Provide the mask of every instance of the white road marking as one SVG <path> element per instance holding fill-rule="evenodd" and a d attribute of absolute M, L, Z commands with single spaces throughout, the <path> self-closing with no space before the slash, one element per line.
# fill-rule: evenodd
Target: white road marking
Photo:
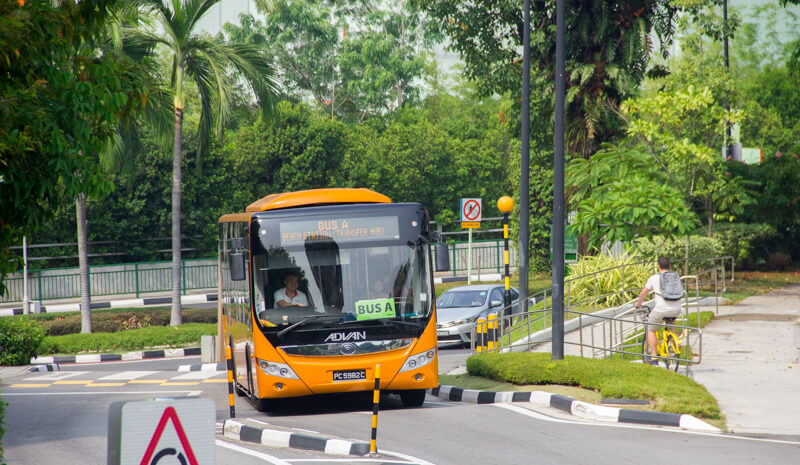
<path fill-rule="evenodd" d="M 266 462 L 276 465 L 291 465 L 290 463 L 281 459 L 262 452 L 259 452 L 242 447 L 217 439 L 216 443 L 218 447 L 226 448 L 240 453 L 262 459 Z"/>
<path fill-rule="evenodd" d="M 7 392 L 3 392 L 2 397 L 14 396 L 46 396 L 69 395 L 121 395 L 125 394 L 129 395 L 146 394 L 186 394 L 186 397 L 197 396 L 203 392 L 201 391 L 171 390 L 164 390 L 162 391 L 95 391 L 73 392 L 60 392 L 56 391 L 46 392 L 35 392 L 21 393 L 17 392 L 11 393 Z"/>
<path fill-rule="evenodd" d="M 170 378 L 172 380 L 202 380 L 210 378 L 214 376 L 219 375 L 225 374 L 224 371 L 208 371 L 191 371 L 184 374 L 180 375 Z"/>
<path fill-rule="evenodd" d="M 53 373 L 49 374 L 36 376 L 37 377 L 23 378 L 27 381 L 56 381 L 61 380 L 72 377 L 83 375 L 91 372 L 88 371 L 65 371 L 63 372 Z"/>
<path fill-rule="evenodd" d="M 270 426 L 270 423 L 266 422 L 256 419 L 252 418 L 248 418 L 248 421 L 252 421 L 257 423 L 265 425 Z"/>
<path fill-rule="evenodd" d="M 159 373 L 158 371 L 123 371 L 121 372 L 115 373 L 97 379 L 100 380 L 132 380 L 140 378 L 146 376 L 154 374 Z"/>
<path fill-rule="evenodd" d="M 302 459 L 287 459 L 286 461 L 293 463 L 304 462 L 313 462 L 315 463 L 326 462 L 364 463 L 398 464 L 415 465 L 414 462 L 392 460 L 388 460 L 377 457 L 375 458 L 342 458 L 330 459 L 324 458 Z"/>
<path fill-rule="evenodd" d="M 393 455 L 400 458 L 407 460 L 415 464 L 420 465 L 435 465 L 435 464 L 419 458 L 409 455 L 390 451 L 386 450 L 382 450 L 383 453 Z"/>
<path fill-rule="evenodd" d="M 794 441 L 764 438 L 757 438 L 742 436 L 738 436 L 722 433 L 714 433 L 682 430 L 676 427 L 667 427 L 652 425 L 637 425 L 626 423 L 597 423 L 589 421 L 575 421 L 556 418 L 541 414 L 512 404 L 495 403 L 490 406 L 501 408 L 540 420 L 563 423 L 600 427 L 622 428 L 665 432 L 719 438 L 751 441 L 795 445 L 800 445 L 800 441 Z"/>

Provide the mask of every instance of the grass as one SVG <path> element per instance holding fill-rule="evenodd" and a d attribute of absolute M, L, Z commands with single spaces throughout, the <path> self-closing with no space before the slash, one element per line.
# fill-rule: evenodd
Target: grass
<path fill-rule="evenodd" d="M 726 285 L 726 291 L 724 296 L 737 303 L 746 298 L 751 296 L 762 295 L 776 289 L 783 287 L 788 284 L 800 282 L 800 270 L 795 269 L 788 271 L 767 272 L 753 271 L 735 272 L 735 281 L 731 282 L 729 276 Z"/>
<path fill-rule="evenodd" d="M 470 377 L 449 381 L 467 383 L 471 388 L 505 390 L 512 384 L 516 390 L 549 390 L 544 386 L 557 385 L 571 387 L 573 392 L 590 402 L 597 402 L 597 394 L 601 398 L 642 399 L 650 401 L 650 408 L 657 411 L 690 414 L 724 428 L 725 419 L 712 395 L 701 385 L 682 375 L 656 367 L 615 360 L 589 359 L 569 356 L 560 361 L 552 361 L 549 353 L 526 353 L 491 354 L 474 355 L 467 360 L 467 367 Z M 447 376 L 442 376 L 442 382 L 448 381 Z M 475 380 L 477 376 L 487 381 Z M 490 384 L 498 381 L 505 384 Z"/>
<path fill-rule="evenodd" d="M 178 327 L 162 326 L 153 326 L 123 331 L 114 333 L 100 332 L 88 334 L 71 334 L 46 337 L 39 351 L 40 355 L 108 352 L 132 350 L 140 350 L 147 347 L 183 347 L 197 345 L 202 335 L 217 335 L 217 327 L 216 323 L 186 323 Z"/>
<path fill-rule="evenodd" d="M 539 273 L 532 273 L 530 276 L 528 286 L 530 293 L 534 293 L 546 288 L 551 288 L 551 280 L 549 274 Z M 455 282 L 448 282 L 439 284 L 435 284 L 435 291 L 437 296 L 441 295 L 445 291 L 455 287 L 463 286 L 467 285 L 467 281 L 459 281 Z M 510 285 L 515 288 L 519 289 L 519 275 L 512 275 L 510 279 Z M 495 281 L 479 282 L 482 284 L 504 284 L 503 280 Z"/>

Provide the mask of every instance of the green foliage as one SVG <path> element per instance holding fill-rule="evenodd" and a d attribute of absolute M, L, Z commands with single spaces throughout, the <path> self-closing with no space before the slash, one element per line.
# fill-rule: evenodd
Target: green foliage
<path fill-rule="evenodd" d="M 41 354 L 95 352 L 101 352 L 125 350 L 139 350 L 152 347 L 181 347 L 198 344 L 202 335 L 217 335 L 217 324 L 188 323 L 178 326 L 153 326 L 114 333 L 70 334 L 66 335 L 45 337 L 41 347 Z"/>
<path fill-rule="evenodd" d="M 224 29 L 233 42 L 254 44 L 275 57 L 285 92 L 294 99 L 302 101 L 311 96 L 319 109 L 332 117 L 336 115 L 356 121 L 400 108 L 404 103 L 417 101 L 421 80 L 429 76 L 433 67 L 430 57 L 431 41 L 424 27 L 427 19 L 408 1 L 378 3 L 365 1 L 307 0 L 281 0 L 269 3 L 265 24 L 250 15 L 240 15 L 240 25 L 225 24 Z"/>
<path fill-rule="evenodd" d="M 564 360 L 552 361 L 550 353 L 534 353 L 526 352 L 506 354 L 491 353 L 473 356 L 467 359 L 467 370 L 470 375 L 510 382 L 519 385 L 532 385 L 561 384 L 599 390 L 602 397 L 613 398 L 644 399 L 655 401 L 656 409 L 660 411 L 694 415 L 703 418 L 720 419 L 720 410 L 715 400 L 703 386 L 682 375 L 660 368 L 616 360 L 599 360 L 568 356 Z"/>
<path fill-rule="evenodd" d="M 652 263 L 640 263 L 639 258 L 628 254 L 617 257 L 601 254 L 593 256 L 581 256 L 577 262 L 569 266 L 570 274 L 581 277 L 568 279 L 565 285 L 570 297 L 568 301 L 572 304 L 583 303 L 589 305 L 594 304 L 594 295 L 599 297 L 597 305 L 617 306 L 634 298 L 638 295 L 649 276 L 653 274 L 655 270 Z"/>
<path fill-rule="evenodd" d="M 158 308 L 133 311 L 92 311 L 93 330 L 97 332 L 111 333 L 150 326 L 168 326 L 170 319 L 170 310 L 166 308 Z M 81 319 L 80 314 L 42 314 L 33 316 L 46 331 L 46 336 L 54 336 L 79 333 L 81 329 Z M 217 323 L 217 312 L 216 308 L 202 309 L 191 308 L 183 310 L 183 322 L 188 323 Z"/>
<path fill-rule="evenodd" d="M 768 224 L 760 223 L 717 223 L 713 236 L 721 244 L 724 255 L 733 256 L 737 266 L 747 269 L 752 269 L 757 263 L 763 263 L 769 254 L 770 244 L 777 236 L 776 229 Z"/>
<path fill-rule="evenodd" d="M 112 55 L 98 55 L 89 45 L 98 39 L 102 25 L 115 1 L 14 2 L 6 1 L 0 4 L 0 30 L 4 31 L 0 43 L 0 141 L 0 230 L 0 293 L 5 290 L 1 280 L 17 266 L 7 245 L 18 243 L 23 235 L 28 235 L 46 221 L 55 207 L 64 199 L 71 201 L 81 192 L 91 194 L 106 191 L 110 188 L 95 158 L 109 143 L 121 116 L 140 101 L 140 89 L 136 86 L 131 64 Z"/>
<path fill-rule="evenodd" d="M 668 239 L 661 236 L 654 236 L 650 238 L 640 238 L 635 241 L 633 250 L 637 252 L 642 259 L 655 261 L 660 256 L 666 256 L 671 260 L 674 270 L 684 275 L 695 274 L 715 264 L 715 262 L 708 260 L 701 260 L 702 258 L 719 257 L 723 256 L 725 251 L 719 239 L 705 236 L 689 235 L 688 253 L 686 247 L 686 237 Z M 688 269 L 684 260 L 685 256 L 689 258 Z"/>
<path fill-rule="evenodd" d="M 25 365 L 30 363 L 31 357 L 38 355 L 45 337 L 45 330 L 36 322 L 26 318 L 20 317 L 6 317 L 0 319 L 0 365 L 6 366 L 17 365 Z"/>

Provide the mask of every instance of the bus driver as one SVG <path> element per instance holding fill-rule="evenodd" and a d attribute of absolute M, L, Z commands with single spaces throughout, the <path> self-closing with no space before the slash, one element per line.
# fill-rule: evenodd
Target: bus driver
<path fill-rule="evenodd" d="M 274 292 L 274 300 L 277 307 L 296 306 L 308 306 L 308 300 L 306 296 L 302 291 L 298 290 L 299 282 L 299 277 L 297 273 L 292 272 L 285 277 L 284 282 L 285 287 L 279 290 Z"/>

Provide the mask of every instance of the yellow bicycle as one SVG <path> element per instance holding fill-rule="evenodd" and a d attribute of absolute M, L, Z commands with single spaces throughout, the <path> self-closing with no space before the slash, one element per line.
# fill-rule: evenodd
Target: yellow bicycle
<path fill-rule="evenodd" d="M 671 325 L 675 323 L 676 318 L 665 318 L 664 321 L 666 325 L 656 332 L 658 343 L 656 348 L 659 359 L 665 363 L 667 370 L 671 369 L 676 372 L 679 370 L 679 361 L 681 350 L 678 337 L 673 331 Z M 647 346 L 647 330 L 646 323 L 642 341 L 642 358 L 644 363 L 648 363 L 650 359 L 650 353 Z M 643 322 L 646 322 L 652 309 L 648 306 L 642 306 Z"/>

